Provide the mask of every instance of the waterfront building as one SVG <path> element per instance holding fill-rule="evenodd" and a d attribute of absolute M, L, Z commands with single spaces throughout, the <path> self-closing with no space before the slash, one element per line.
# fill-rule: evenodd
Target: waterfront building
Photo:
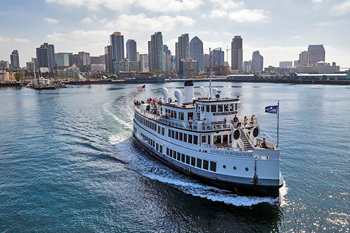
<path fill-rule="evenodd" d="M 0 81 L 16 81 L 14 74 L 15 73 L 10 72 L 12 73 L 5 71 L 7 70 L 0 70 Z"/>
<path fill-rule="evenodd" d="M 254 51 L 252 56 L 252 60 L 251 71 L 254 72 L 262 72 L 263 70 L 263 56 L 259 54 L 261 53 L 258 51 Z"/>
<path fill-rule="evenodd" d="M 124 60 L 125 56 L 124 55 L 124 36 L 120 33 L 122 32 L 115 32 L 111 35 L 110 36 L 110 41 L 112 48 L 112 62 L 116 61 L 120 61 Z M 113 69 L 113 73 L 116 73 L 115 69 L 114 71 Z"/>
<path fill-rule="evenodd" d="M 234 70 L 238 70 L 238 72 L 242 72 L 243 54 L 243 41 L 241 37 L 242 36 L 234 36 L 231 43 L 231 69 Z"/>
<path fill-rule="evenodd" d="M 75 64 L 80 70 L 80 72 L 89 72 L 90 70 L 91 61 L 90 60 L 90 54 L 85 52 L 80 52 L 77 54 L 73 54 L 72 58 L 73 60 L 73 64 Z"/>
<path fill-rule="evenodd" d="M 111 73 L 113 73 L 113 66 L 112 51 L 112 47 L 113 46 L 109 45 L 105 47 L 105 58 L 106 72 Z"/>
<path fill-rule="evenodd" d="M 281 68 L 285 68 L 292 67 L 293 66 L 293 62 L 291 61 L 280 61 L 279 64 L 280 69 Z"/>
<path fill-rule="evenodd" d="M 203 57 L 203 65 L 205 69 L 210 66 L 210 55 L 208 54 L 204 54 Z"/>
<path fill-rule="evenodd" d="M 210 52 L 212 57 L 212 59 L 211 57 L 212 66 L 225 65 L 224 58 L 224 51 L 222 51 L 222 48 L 217 48 L 215 49 Z"/>
<path fill-rule="evenodd" d="M 248 60 L 250 61 L 244 61 L 243 66 L 243 71 L 247 73 L 250 73 L 251 72 L 252 64 L 252 60 Z"/>
<path fill-rule="evenodd" d="M 182 59 L 186 59 L 190 57 L 189 50 L 189 36 L 186 32 L 186 34 L 182 34 L 179 38 L 178 36 L 178 41 L 179 42 L 175 43 L 176 54 L 175 52 L 176 62 L 176 69 L 179 70 L 180 62 Z"/>
<path fill-rule="evenodd" d="M 299 55 L 299 61 L 298 66 L 310 66 L 311 62 L 310 61 L 310 55 L 308 51 L 302 51 Z"/>
<path fill-rule="evenodd" d="M 171 61 L 171 51 L 169 50 L 167 45 L 163 45 L 163 67 L 164 71 L 167 71 L 168 72 L 172 70 Z"/>
<path fill-rule="evenodd" d="M 196 35 L 195 37 L 191 39 L 190 44 L 190 58 L 192 58 L 198 62 L 198 68 L 201 72 L 202 71 L 204 70 L 203 53 L 203 43 Z"/>
<path fill-rule="evenodd" d="M 310 64 L 312 65 L 316 65 L 317 62 L 322 61 L 324 62 L 325 60 L 325 50 L 323 45 L 309 45 L 308 47 L 308 51 L 310 60 Z"/>
<path fill-rule="evenodd" d="M 66 68 L 71 66 L 72 64 L 72 58 L 73 54 L 71 53 L 56 53 L 54 54 L 55 58 L 55 61 L 58 69 Z"/>
<path fill-rule="evenodd" d="M 12 69 L 18 69 L 20 68 L 19 59 L 19 55 L 18 50 L 13 50 L 13 51 L 10 56 L 11 66 Z"/>
<path fill-rule="evenodd" d="M 45 43 L 36 49 L 36 55 L 37 59 L 38 67 L 47 67 L 49 70 L 49 72 L 53 72 L 56 64 L 54 54 L 54 45 L 52 44 Z"/>
<path fill-rule="evenodd" d="M 139 63 L 139 67 L 141 72 L 149 71 L 149 65 L 148 58 L 148 54 L 140 54 L 139 57 L 140 55 Z"/>
<path fill-rule="evenodd" d="M 149 63 L 149 68 L 150 70 L 159 71 L 163 71 L 163 40 L 162 33 L 160 32 L 155 32 L 151 37 L 151 41 L 148 41 L 148 45 Z"/>
<path fill-rule="evenodd" d="M 180 64 L 179 70 L 180 74 L 182 74 L 183 77 L 196 77 L 198 74 L 198 62 L 195 60 L 191 58 L 186 58 L 188 59 L 181 59 Z"/>
<path fill-rule="evenodd" d="M 91 65 L 94 64 L 105 64 L 105 55 L 101 55 L 99 56 L 90 56 L 90 59 Z"/>
<path fill-rule="evenodd" d="M 33 61 L 29 61 L 31 62 L 26 62 L 26 69 L 28 72 L 32 72 L 34 68 L 34 64 Z"/>
<path fill-rule="evenodd" d="M 120 72 L 127 72 L 138 71 L 140 70 L 139 66 L 139 62 L 135 61 L 130 61 L 126 58 L 122 61 L 117 61 L 113 62 L 114 66 L 114 68 L 115 72 L 118 76 Z"/>
<path fill-rule="evenodd" d="M 9 63 L 10 65 L 9 61 L 7 61 L 1 60 L 0 63 L 0 69 L 6 69 L 10 68 L 10 66 Z"/>
<path fill-rule="evenodd" d="M 137 44 L 135 40 L 131 39 L 129 39 L 128 41 L 127 39 L 126 48 L 126 54 L 129 61 L 138 61 L 137 58 Z"/>

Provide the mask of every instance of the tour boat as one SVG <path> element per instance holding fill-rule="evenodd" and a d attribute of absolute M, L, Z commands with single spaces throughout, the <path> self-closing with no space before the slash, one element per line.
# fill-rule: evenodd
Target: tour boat
<path fill-rule="evenodd" d="M 197 179 L 202 182 L 222 189 L 229 190 L 238 195 L 245 195 L 279 197 L 279 190 L 283 185 L 283 180 L 280 170 L 280 149 L 274 139 L 265 133 L 261 133 L 257 119 L 253 116 L 248 119 L 241 119 L 240 102 L 239 97 L 235 98 L 221 97 L 221 92 L 216 88 L 210 88 L 208 96 L 204 87 L 198 87 L 202 97 L 194 98 L 194 90 L 193 81 L 185 81 L 184 89 L 186 97 L 183 99 L 181 91 L 175 90 L 174 95 L 177 101 L 172 101 L 166 87 L 162 88 L 163 99 L 150 99 L 143 101 L 134 101 L 133 137 L 137 145 L 169 167 L 179 172 Z"/>

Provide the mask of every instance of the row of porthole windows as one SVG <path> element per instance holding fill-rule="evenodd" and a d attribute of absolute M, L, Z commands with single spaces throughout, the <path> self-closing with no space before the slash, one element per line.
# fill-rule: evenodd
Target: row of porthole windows
<path fill-rule="evenodd" d="M 184 154 L 171 149 L 167 148 L 166 153 L 166 155 L 183 163 L 185 163 L 194 167 L 201 168 L 199 169 L 209 170 L 215 172 L 216 172 L 216 162 L 212 161 L 204 160 L 187 155 Z"/>
<path fill-rule="evenodd" d="M 140 116 L 136 113 L 135 112 L 135 117 L 140 123 L 153 130 L 159 132 L 157 133 L 163 135 L 164 137 L 165 133 L 165 128 L 160 126 L 157 127 L 157 124 L 156 124 L 145 119 Z M 157 130 L 158 128 L 158 131 Z"/>
<path fill-rule="evenodd" d="M 235 166 L 233 166 L 233 170 L 237 170 L 237 167 Z M 249 168 L 247 167 L 246 166 L 245 171 L 249 171 Z M 226 169 L 226 165 L 223 165 L 223 168 Z"/>
<path fill-rule="evenodd" d="M 161 153 L 163 153 L 163 146 L 158 144 L 159 143 L 155 143 L 155 141 L 149 138 L 145 135 L 141 133 L 141 138 L 145 139 L 150 146 L 151 146 L 156 150 Z"/>
<path fill-rule="evenodd" d="M 185 142 L 187 142 L 193 144 L 198 144 L 198 136 L 196 135 L 188 134 L 180 132 L 170 129 L 168 131 L 168 137 Z"/>

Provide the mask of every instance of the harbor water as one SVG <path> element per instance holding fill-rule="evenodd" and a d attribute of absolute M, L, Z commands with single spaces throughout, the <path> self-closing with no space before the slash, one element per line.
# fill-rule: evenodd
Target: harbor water
<path fill-rule="evenodd" d="M 161 88 L 166 85 L 172 98 L 175 89 L 183 90 L 183 83 L 176 82 L 163 84 L 146 84 L 146 92 L 137 92 L 137 84 L 121 84 L 77 86 L 53 90 L 37 91 L 25 88 L 0 88 L 0 232 L 31 232 L 35 231 L 56 232 L 269 232 L 350 232 L 350 119 L 350 86 L 328 85 L 300 85 L 286 84 L 214 82 L 213 87 L 219 88 L 226 97 L 240 97 L 243 116 L 255 114 L 263 131 L 276 138 L 277 118 L 275 114 L 264 113 L 265 106 L 277 104 L 280 100 L 280 125 L 281 171 L 286 183 L 281 190 L 281 205 L 274 205 L 275 200 L 267 197 L 236 196 L 227 191 L 208 186 L 169 169 L 140 150 L 132 139 L 133 101 L 153 97 L 161 98 Z M 195 84 L 195 96 L 199 96 L 199 86 L 203 86 L 208 90 L 209 83 L 199 82 Z"/>

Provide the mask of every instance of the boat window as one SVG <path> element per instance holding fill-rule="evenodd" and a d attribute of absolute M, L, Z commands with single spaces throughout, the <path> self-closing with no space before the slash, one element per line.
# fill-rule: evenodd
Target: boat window
<path fill-rule="evenodd" d="M 168 137 L 171 137 L 171 130 L 169 128 L 168 133 Z"/>
<path fill-rule="evenodd" d="M 216 105 L 211 105 L 211 112 L 216 112 Z"/>
<path fill-rule="evenodd" d="M 208 170 L 208 166 L 209 164 L 207 160 L 203 160 L 203 169 Z"/>
<path fill-rule="evenodd" d="M 164 146 L 160 145 L 160 152 L 163 153 L 163 147 Z"/>
<path fill-rule="evenodd" d="M 172 149 L 170 149 L 169 157 L 170 156 L 171 158 L 172 153 Z"/>
<path fill-rule="evenodd" d="M 187 142 L 187 135 L 188 134 L 184 133 L 184 142 Z"/>
<path fill-rule="evenodd" d="M 184 133 L 180 132 L 179 139 L 181 142 L 183 139 L 183 134 Z"/>
<path fill-rule="evenodd" d="M 212 136 L 208 135 L 208 144 L 211 144 L 211 137 Z"/>
<path fill-rule="evenodd" d="M 177 160 L 180 161 L 181 159 L 181 155 L 178 151 L 177 153 Z"/>
<path fill-rule="evenodd" d="M 230 105 L 226 104 L 224 106 L 224 111 L 227 112 L 229 111 L 229 106 Z"/>
<path fill-rule="evenodd" d="M 204 106 L 201 106 L 201 112 L 204 112 Z"/>
<path fill-rule="evenodd" d="M 216 172 L 216 162 L 210 161 L 210 170 L 214 172 Z"/>
<path fill-rule="evenodd" d="M 201 168 L 202 162 L 202 160 L 198 158 L 197 159 L 197 167 L 200 168 Z"/>
<path fill-rule="evenodd" d="M 165 130 L 163 126 L 162 128 L 162 134 L 164 137 L 165 134 Z"/>
<path fill-rule="evenodd" d="M 191 117 L 193 121 L 193 112 L 188 112 L 188 119 Z"/>
<path fill-rule="evenodd" d="M 189 164 L 190 164 L 190 156 L 188 155 L 186 155 L 186 163 Z"/>
<path fill-rule="evenodd" d="M 181 159 L 182 162 L 185 163 L 185 154 L 182 154 Z"/>
<path fill-rule="evenodd" d="M 175 136 L 175 132 L 176 131 L 172 130 L 172 138 L 176 137 Z"/>
<path fill-rule="evenodd" d="M 179 112 L 179 116 L 180 120 L 184 120 L 184 113 L 183 112 Z"/>
<path fill-rule="evenodd" d="M 208 104 L 206 107 L 206 112 L 210 112 L 210 108 Z"/>
<path fill-rule="evenodd" d="M 238 110 L 238 105 L 239 104 L 235 103 L 235 110 Z"/>
<path fill-rule="evenodd" d="M 190 134 L 188 134 L 188 143 L 192 143 L 192 135 Z"/>
<path fill-rule="evenodd" d="M 175 139 L 179 140 L 178 139 L 178 131 L 176 131 Z"/>
<path fill-rule="evenodd" d="M 230 104 L 229 107 L 229 111 L 234 111 L 234 104 Z"/>
<path fill-rule="evenodd" d="M 195 159 L 195 157 L 191 157 L 191 165 L 194 166 L 195 166 L 196 157 Z"/>
<path fill-rule="evenodd" d="M 196 144 L 197 146 L 198 142 L 198 136 L 196 135 L 194 135 L 194 140 L 193 138 L 194 144 Z"/>
<path fill-rule="evenodd" d="M 204 136 L 206 135 L 202 136 L 202 143 L 205 143 L 206 141 L 206 136 Z"/>
<path fill-rule="evenodd" d="M 174 111 L 174 118 L 177 118 L 177 113 L 178 112 Z"/>
<path fill-rule="evenodd" d="M 156 143 L 156 148 L 157 152 L 159 148 L 159 144 L 157 143 Z"/>
<path fill-rule="evenodd" d="M 172 156 L 175 160 L 176 158 L 176 151 L 173 151 L 173 156 Z"/>
<path fill-rule="evenodd" d="M 159 135 L 161 131 L 160 128 L 162 127 L 158 126 L 158 133 Z"/>
<path fill-rule="evenodd" d="M 223 112 L 223 105 L 218 105 L 218 112 Z"/>

